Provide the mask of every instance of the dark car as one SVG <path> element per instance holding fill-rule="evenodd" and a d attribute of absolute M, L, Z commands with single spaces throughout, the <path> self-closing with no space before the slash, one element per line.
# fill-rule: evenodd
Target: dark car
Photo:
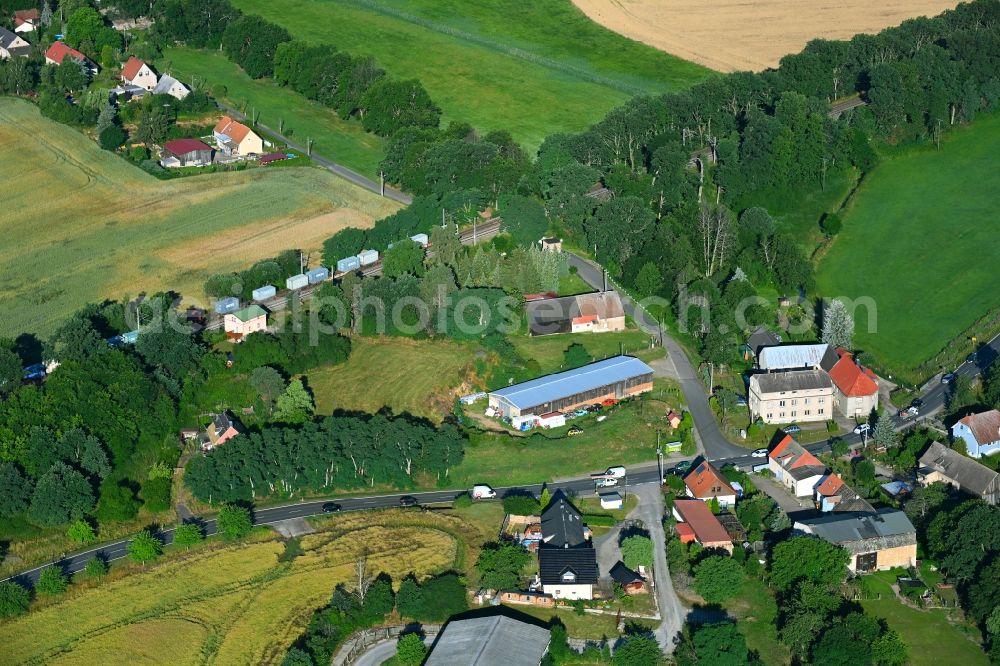
<path fill-rule="evenodd" d="M 401 507 L 413 507 L 418 505 L 417 499 L 411 496 L 403 496 L 399 498 L 399 503 Z"/>
<path fill-rule="evenodd" d="M 978 353 L 974 352 L 967 356 L 966 362 L 971 363 L 976 363 L 977 361 L 977 354 Z"/>
<path fill-rule="evenodd" d="M 949 384 L 955 379 L 956 375 L 950 372 L 943 375 L 941 379 L 941 384 Z"/>
<path fill-rule="evenodd" d="M 920 398 L 915 398 L 911 403 L 911 407 L 920 408 L 923 404 L 923 400 Z"/>
<path fill-rule="evenodd" d="M 674 474 L 680 476 L 686 474 L 690 470 L 692 465 L 692 461 L 680 461 L 674 466 L 673 471 Z"/>
<path fill-rule="evenodd" d="M 325 513 L 333 513 L 341 511 L 341 506 L 339 504 L 331 502 L 327 502 L 322 505 L 322 511 Z"/>

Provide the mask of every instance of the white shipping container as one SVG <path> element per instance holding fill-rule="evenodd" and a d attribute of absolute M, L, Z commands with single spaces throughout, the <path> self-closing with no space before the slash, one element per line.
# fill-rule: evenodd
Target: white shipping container
<path fill-rule="evenodd" d="M 308 277 L 304 274 L 297 274 L 286 279 L 286 288 L 290 290 L 298 290 L 308 285 Z"/>
<path fill-rule="evenodd" d="M 275 296 L 276 292 L 276 287 L 272 285 L 265 285 L 252 291 L 252 299 L 256 301 L 261 301 L 269 299 Z"/>
<path fill-rule="evenodd" d="M 356 256 L 362 266 L 370 265 L 378 261 L 379 255 L 378 251 L 374 250 L 364 250 Z"/>
<path fill-rule="evenodd" d="M 415 242 L 420 244 L 425 247 L 428 245 L 429 239 L 428 235 L 424 233 L 420 233 L 410 237 L 411 240 Z"/>

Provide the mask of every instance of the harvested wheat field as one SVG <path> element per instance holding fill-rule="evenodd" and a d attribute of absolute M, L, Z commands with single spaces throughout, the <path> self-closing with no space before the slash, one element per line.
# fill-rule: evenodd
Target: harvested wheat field
<path fill-rule="evenodd" d="M 0 326 L 0 336 L 13 336 L 25 332 L 48 334 L 62 318 L 89 302 L 166 289 L 180 292 L 188 302 L 203 302 L 202 285 L 211 273 L 241 268 L 289 248 L 318 249 L 324 240 L 345 226 L 367 227 L 397 209 L 399 205 L 352 185 L 321 169 L 307 167 L 247 170 L 161 181 L 105 150 L 75 130 L 42 117 L 34 106 L 21 100 L 0 97 L 0 213 L 0 305 L 6 314 Z"/>
<path fill-rule="evenodd" d="M 219 543 L 89 589 L 71 589 L 64 599 L 0 626 L 4 663 L 97 666 L 113 663 L 146 664 L 247 664 L 280 663 L 289 646 L 302 633 L 313 611 L 326 603 L 335 585 L 349 582 L 357 556 L 367 549 L 369 570 L 388 573 L 397 584 L 407 574 L 432 575 L 452 568 L 463 554 L 448 520 L 443 521 L 446 531 L 430 526 L 403 524 L 404 516 L 391 513 L 337 518 L 303 541 L 303 554 L 289 563 L 277 560 L 284 547 L 276 536 L 257 536 L 257 542 L 224 546 Z"/>
<path fill-rule="evenodd" d="M 782 56 L 800 51 L 808 41 L 816 38 L 847 39 L 858 33 L 874 33 L 910 18 L 935 15 L 960 3 L 953 0 L 886 0 L 875 2 L 864 0 L 824 0 L 820 2 L 804 2 L 800 0 L 699 1 L 693 0 L 573 0 L 574 4 L 596 22 L 618 33 L 677 56 L 723 72 L 751 70 L 757 71 L 776 66 Z"/>

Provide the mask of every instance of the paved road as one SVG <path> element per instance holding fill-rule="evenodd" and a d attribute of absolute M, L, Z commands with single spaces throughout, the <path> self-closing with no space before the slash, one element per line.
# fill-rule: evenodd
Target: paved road
<path fill-rule="evenodd" d="M 672 654 L 685 622 L 688 612 L 681 602 L 674 589 L 667 565 L 663 521 L 665 508 L 660 488 L 652 485 L 644 485 L 634 490 L 640 501 L 637 514 L 649 532 L 653 543 L 654 555 L 653 573 L 655 580 L 655 593 L 662 620 L 659 626 L 653 630 L 661 649 Z"/>
<path fill-rule="evenodd" d="M 352 666 L 379 666 L 389 659 L 396 655 L 398 640 L 397 638 L 392 638 L 374 644 L 364 653 L 358 657 Z M 437 634 L 425 637 L 424 642 L 428 649 L 432 646 Z"/>
<path fill-rule="evenodd" d="M 378 194 L 382 194 L 382 189 L 379 183 L 351 169 L 313 152 L 310 156 L 312 160 L 339 176 L 355 184 Z M 304 154 L 308 153 L 307 149 L 266 125 L 258 122 L 255 126 L 261 128 L 283 141 L 291 148 Z M 413 201 L 411 196 L 386 186 L 383 193 L 385 197 L 407 205 Z M 247 120 L 247 116 L 233 107 L 220 103 L 219 107 L 238 119 Z"/>

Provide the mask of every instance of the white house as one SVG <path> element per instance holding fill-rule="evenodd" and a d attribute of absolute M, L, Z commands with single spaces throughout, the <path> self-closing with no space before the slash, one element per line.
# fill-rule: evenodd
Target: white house
<path fill-rule="evenodd" d="M 768 454 L 768 469 L 774 474 L 775 479 L 791 491 L 797 497 L 812 497 L 814 489 L 822 482 L 826 474 L 826 466 L 812 454 L 806 450 L 790 436 L 786 435 Z"/>
<path fill-rule="evenodd" d="M 31 52 L 31 47 L 29 43 L 18 35 L 0 26 L 0 60 L 6 60 L 12 57 L 29 57 Z"/>
<path fill-rule="evenodd" d="M 123 67 L 120 76 L 121 81 L 125 83 L 140 87 L 148 91 L 153 90 L 157 83 L 157 75 L 145 62 L 133 56 L 131 56 Z"/>
<path fill-rule="evenodd" d="M 40 12 L 36 7 L 30 9 L 18 10 L 14 12 L 13 18 L 14 30 L 17 33 L 26 33 L 34 31 L 40 22 Z"/>
<path fill-rule="evenodd" d="M 1000 452 L 1000 412 L 994 409 L 976 414 L 970 414 L 956 422 L 952 427 L 952 434 L 955 439 L 961 439 L 965 442 L 967 453 L 971 458 L 978 458 Z"/>
<path fill-rule="evenodd" d="M 834 392 L 834 385 L 828 374 L 819 368 L 807 370 L 794 370 L 751 375 L 749 386 L 749 408 L 752 416 L 761 418 L 765 423 L 780 424 L 825 421 L 833 418 Z"/>
<path fill-rule="evenodd" d="M 190 93 L 190 89 L 185 85 L 170 75 L 164 74 L 160 78 L 153 91 L 154 94 L 164 94 L 169 95 L 179 100 L 183 100 Z"/>

